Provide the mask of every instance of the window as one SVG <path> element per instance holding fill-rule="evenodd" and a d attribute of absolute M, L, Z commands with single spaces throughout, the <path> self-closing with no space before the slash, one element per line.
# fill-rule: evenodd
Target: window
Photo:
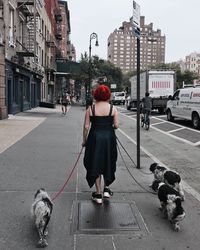
<path fill-rule="evenodd" d="M 16 77 L 17 78 L 13 79 L 13 94 L 12 92 L 13 96 L 13 102 L 18 103 L 18 79 L 20 78 Z"/>
<path fill-rule="evenodd" d="M 42 18 L 42 27 L 40 28 L 42 28 L 41 32 L 44 37 L 44 22 Z"/>
<path fill-rule="evenodd" d="M 44 65 L 44 52 L 42 48 L 42 60 L 41 63 L 43 67 Z"/>
<path fill-rule="evenodd" d="M 30 99 L 30 92 L 29 79 L 28 78 L 24 78 L 23 85 L 23 96 L 24 100 L 29 101 Z"/>
<path fill-rule="evenodd" d="M 18 38 L 21 44 L 23 44 L 24 41 L 23 36 L 23 21 L 20 21 L 19 26 L 19 37 Z"/>
<path fill-rule="evenodd" d="M 174 94 L 172 99 L 174 100 L 178 100 L 179 98 L 179 94 L 180 90 L 177 90 Z"/>
<path fill-rule="evenodd" d="M 14 9 L 11 9 L 10 7 L 10 18 L 9 33 L 9 45 L 12 45 L 10 46 L 14 45 Z"/>

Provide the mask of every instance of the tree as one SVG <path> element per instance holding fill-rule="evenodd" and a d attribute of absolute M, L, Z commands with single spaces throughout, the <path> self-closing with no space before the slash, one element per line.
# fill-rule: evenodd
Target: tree
<path fill-rule="evenodd" d="M 123 75 L 122 82 L 123 90 L 124 88 L 129 95 L 131 89 L 131 85 L 130 78 L 134 75 L 136 74 L 136 70 L 135 73 L 133 70 L 131 73 L 131 71 L 127 73 L 124 73 Z"/>
<path fill-rule="evenodd" d="M 106 60 L 101 59 L 97 56 L 96 55 L 91 57 L 91 66 L 90 70 L 91 75 L 91 79 L 96 79 L 103 78 L 107 81 L 104 83 L 110 87 L 112 83 L 113 85 L 114 83 L 118 86 L 116 90 L 120 90 L 123 88 L 121 82 L 122 84 L 122 74 L 121 69 L 117 67 L 113 64 Z M 73 77 L 79 81 L 84 82 L 86 87 L 89 80 L 89 58 L 87 54 L 87 53 L 81 55 L 81 58 L 79 62 L 80 66 L 80 74 Z"/>

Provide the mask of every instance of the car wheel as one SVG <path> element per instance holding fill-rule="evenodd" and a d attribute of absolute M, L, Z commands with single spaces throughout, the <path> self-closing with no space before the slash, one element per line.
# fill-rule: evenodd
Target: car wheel
<path fill-rule="evenodd" d="M 196 129 L 200 128 L 200 119 L 198 114 L 196 113 L 192 115 L 192 124 L 194 129 Z"/>
<path fill-rule="evenodd" d="M 174 122 L 174 117 L 172 115 L 170 110 L 167 110 L 167 120 L 172 122 L 173 120 Z"/>

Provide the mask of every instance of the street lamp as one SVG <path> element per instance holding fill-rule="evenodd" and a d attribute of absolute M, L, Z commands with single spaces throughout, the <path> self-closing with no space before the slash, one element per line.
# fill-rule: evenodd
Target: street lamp
<path fill-rule="evenodd" d="M 99 46 L 98 41 L 98 35 L 94 32 L 90 35 L 89 50 L 89 76 L 88 91 L 88 97 L 90 97 L 91 85 L 91 50 L 92 48 L 91 43 L 93 39 L 96 39 L 95 46 Z"/>

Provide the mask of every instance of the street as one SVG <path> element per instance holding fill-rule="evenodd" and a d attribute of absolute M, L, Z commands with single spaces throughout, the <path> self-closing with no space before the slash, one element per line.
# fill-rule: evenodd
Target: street
<path fill-rule="evenodd" d="M 83 164 L 83 153 L 72 176 L 65 189 L 55 200 L 47 238 L 48 245 L 47 249 L 58 250 L 154 250 L 172 249 L 181 250 L 199 250 L 200 196 L 199 153 L 199 132 L 185 127 L 180 129 L 179 125 L 173 123 L 168 125 L 164 117 L 151 116 L 151 129 L 147 131 L 141 128 L 141 169 L 137 169 L 133 163 L 136 162 L 136 114 L 128 112 L 121 106 L 117 106 L 119 111 L 120 127 L 116 133 L 119 140 L 132 158 L 132 162 L 120 145 L 118 155 L 116 179 L 111 188 L 114 194 L 110 201 L 100 206 L 94 205 L 91 200 L 91 193 L 95 188 L 89 189 L 85 179 L 85 170 Z M 44 187 L 52 198 L 58 192 L 68 177 L 74 165 L 81 150 L 82 136 L 82 130 L 85 107 L 74 105 L 69 110 L 66 116 L 62 115 L 60 105 L 55 109 L 37 108 L 15 115 L 8 120 L 0 121 L 0 142 L 0 207 L 1 211 L 0 244 L 0 250 L 29 250 L 36 249 L 38 236 L 30 215 L 30 210 L 34 195 L 37 189 Z M 155 161 L 179 172 L 184 181 L 183 185 L 186 195 L 186 201 L 182 204 L 186 212 L 186 217 L 180 224 L 181 228 L 179 232 L 174 232 L 169 222 L 163 218 L 158 208 L 159 204 L 157 196 L 151 193 L 149 186 L 153 178 L 148 166 Z M 190 131 L 181 134 L 181 129 Z"/>

